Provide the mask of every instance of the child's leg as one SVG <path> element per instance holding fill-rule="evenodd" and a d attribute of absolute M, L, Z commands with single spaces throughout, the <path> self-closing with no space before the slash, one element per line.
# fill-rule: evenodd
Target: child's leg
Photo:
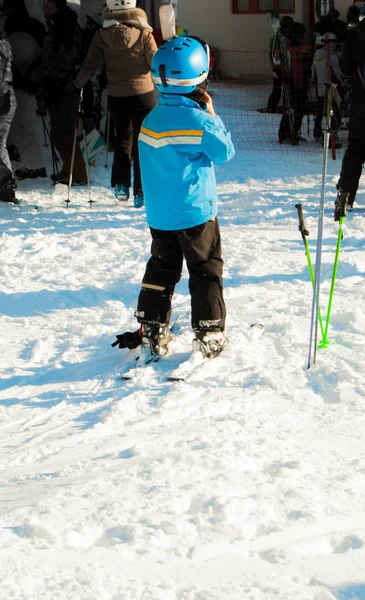
<path fill-rule="evenodd" d="M 224 331 L 226 312 L 223 296 L 223 284 L 222 280 L 223 270 L 223 261 L 221 255 L 221 243 L 219 226 L 217 218 L 198 226 L 177 232 L 182 250 L 184 254 L 189 272 L 189 285 L 191 297 L 192 315 L 192 326 L 195 331 Z"/>
<path fill-rule="evenodd" d="M 151 257 L 147 263 L 138 300 L 137 310 L 135 314 L 139 323 L 152 323 L 169 324 L 171 313 L 171 302 L 175 287 L 181 277 L 183 261 L 183 254 L 179 244 L 176 232 L 156 230 L 151 228 L 152 241 L 151 250 Z"/>

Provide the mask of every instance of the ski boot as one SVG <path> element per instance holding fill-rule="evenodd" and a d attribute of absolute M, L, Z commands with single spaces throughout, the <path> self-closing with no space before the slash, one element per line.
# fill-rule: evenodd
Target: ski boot
<path fill-rule="evenodd" d="M 31 169 L 25 168 L 17 169 L 15 172 L 16 177 L 21 180 L 28 179 L 32 179 L 40 177 L 44 178 L 47 177 L 46 169 L 43 167 L 44 168 L 35 169 Z"/>
<path fill-rule="evenodd" d="M 16 184 L 14 179 L 11 174 L 0 182 L 0 201 L 8 203 L 17 204 L 19 203 L 15 195 Z"/>
<path fill-rule="evenodd" d="M 223 331 L 215 331 L 195 330 L 195 336 L 196 336 L 193 340 L 193 352 L 201 352 L 204 358 L 210 359 L 215 357 L 219 355 L 224 349 L 227 343 L 227 340 Z"/>
<path fill-rule="evenodd" d="M 159 358 L 166 355 L 168 351 L 168 345 L 173 338 L 168 325 L 157 323 L 142 323 L 142 351 L 141 356 L 145 365 L 151 362 L 157 362 Z"/>
<path fill-rule="evenodd" d="M 114 189 L 114 193 L 116 198 L 121 201 L 128 201 L 129 197 L 129 188 L 127 185 L 121 184 L 117 184 Z"/>
<path fill-rule="evenodd" d="M 335 202 L 334 219 L 337 223 L 338 220 L 339 222 L 342 217 L 346 217 L 346 208 L 348 204 L 350 204 L 352 209 L 353 201 L 354 201 L 352 198 L 352 202 L 349 203 L 349 198 L 350 194 L 349 193 L 345 193 L 344 191 L 340 189 L 339 191 Z"/>
<path fill-rule="evenodd" d="M 137 208 L 141 208 L 144 204 L 144 196 L 141 194 L 134 196 L 134 207 Z"/>

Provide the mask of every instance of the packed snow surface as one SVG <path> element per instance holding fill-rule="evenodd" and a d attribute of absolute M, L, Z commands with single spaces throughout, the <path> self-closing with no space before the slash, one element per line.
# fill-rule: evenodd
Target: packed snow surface
<path fill-rule="evenodd" d="M 87 188 L 72 189 L 71 206 L 66 209 L 67 188 L 42 179 L 19 182 L 19 206 L 0 205 L 0 324 L 1 348 L 0 411 L 0 599 L 32 600 L 357 600 L 365 598 L 365 377 L 364 373 L 365 329 L 364 193 L 360 189 L 354 211 L 346 218 L 329 332 L 331 347 L 317 352 L 317 363 L 307 370 L 312 291 L 295 205 L 301 202 L 310 234 L 308 239 L 313 263 L 315 259 L 321 178 L 321 149 L 313 147 L 309 152 L 238 153 L 232 162 L 217 169 L 225 275 L 228 346 L 222 356 L 198 367 L 186 382 L 167 383 L 167 375 L 189 356 L 192 338 L 187 273 L 177 287 L 172 321 L 176 321 L 170 355 L 155 366 L 139 370 L 131 381 L 120 380 L 132 353 L 110 347 L 116 333 L 137 328 L 133 314 L 151 242 L 143 211 L 114 199 L 104 155 L 91 170 L 93 208 L 89 209 Z M 325 319 L 338 233 L 332 214 L 341 159 L 329 162 L 325 204 L 320 305 Z M 251 323 L 264 323 L 264 335 L 257 337 Z"/>

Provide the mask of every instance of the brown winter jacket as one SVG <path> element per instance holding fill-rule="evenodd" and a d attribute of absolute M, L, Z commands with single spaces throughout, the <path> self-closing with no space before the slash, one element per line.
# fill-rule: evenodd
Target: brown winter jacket
<path fill-rule="evenodd" d="M 152 33 L 152 28 L 148 25 L 146 13 L 140 9 L 128 9 L 111 12 L 105 10 L 102 15 L 102 21 L 103 27 L 96 32 L 86 58 L 76 78 L 76 87 L 83 87 L 87 82 L 97 71 L 103 58 L 105 62 L 107 85 L 107 93 L 114 97 L 127 97 L 147 93 L 154 89 L 150 71 L 153 56 L 157 49 Z"/>

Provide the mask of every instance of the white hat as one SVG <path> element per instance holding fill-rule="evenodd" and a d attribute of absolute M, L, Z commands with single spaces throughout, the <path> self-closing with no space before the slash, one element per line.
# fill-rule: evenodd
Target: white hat
<path fill-rule="evenodd" d="M 324 45 L 327 43 L 333 42 L 337 41 L 337 38 L 335 34 L 331 33 L 325 33 L 327 34 L 320 35 L 320 36 L 316 38 L 315 43 L 318 45 Z"/>
<path fill-rule="evenodd" d="M 106 0 L 106 2 L 107 6 L 110 11 L 116 11 L 131 8 L 135 8 L 136 6 L 137 0 Z"/>

